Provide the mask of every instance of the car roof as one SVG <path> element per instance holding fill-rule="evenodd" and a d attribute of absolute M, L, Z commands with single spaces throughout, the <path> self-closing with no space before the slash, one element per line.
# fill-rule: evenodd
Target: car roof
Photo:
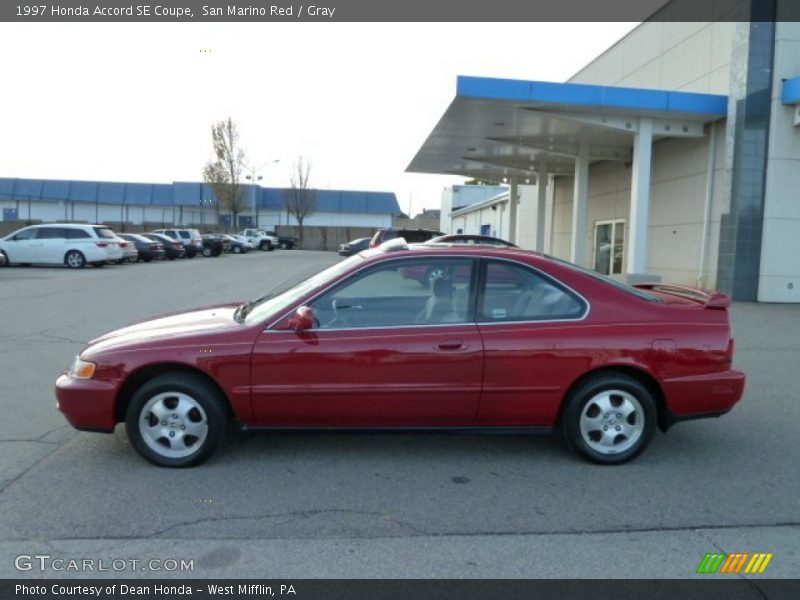
<path fill-rule="evenodd" d="M 535 258 L 549 260 L 548 256 L 540 252 L 526 250 L 516 247 L 510 247 L 490 245 L 472 245 L 453 243 L 430 244 L 424 243 L 398 244 L 396 239 L 385 243 L 377 248 L 364 251 L 364 256 L 370 258 L 383 256 L 387 257 L 397 256 L 444 255 L 469 255 L 504 258 L 523 259 Z"/>
<path fill-rule="evenodd" d="M 100 224 L 78 223 L 41 223 L 27 226 L 31 228 L 53 227 L 74 228 L 97 227 L 109 228 L 109 226 Z"/>

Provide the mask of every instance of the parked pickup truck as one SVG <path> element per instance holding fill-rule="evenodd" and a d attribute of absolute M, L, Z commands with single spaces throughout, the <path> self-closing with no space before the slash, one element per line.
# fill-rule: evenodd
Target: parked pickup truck
<path fill-rule="evenodd" d="M 291 249 L 297 246 L 298 238 L 293 236 L 285 236 L 279 235 L 274 231 L 266 231 L 267 235 L 273 236 L 278 238 L 278 247 L 282 249 Z"/>
<path fill-rule="evenodd" d="M 278 236 L 273 233 L 275 232 L 268 232 L 262 229 L 249 228 L 242 230 L 239 234 L 247 239 L 255 247 L 265 251 L 270 251 L 279 246 L 280 242 Z"/>

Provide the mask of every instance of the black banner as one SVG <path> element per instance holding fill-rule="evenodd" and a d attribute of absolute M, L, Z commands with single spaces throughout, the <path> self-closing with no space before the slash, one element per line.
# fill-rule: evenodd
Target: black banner
<path fill-rule="evenodd" d="M 750 11 L 754 3 L 772 2 L 776 4 L 779 21 L 800 21 L 800 3 L 795 0 L 494 0 L 393 0 L 324 0 L 319 4 L 281 0 L 168 0 L 164 1 L 86 0 L 5 0 L 0 3 L 0 21 L 32 22 L 275 22 L 457 22 L 570 21 L 596 22 L 629 21 L 746 21 L 760 19 L 759 12 Z"/>
<path fill-rule="evenodd" d="M 0 582 L 0 596 L 3 600 L 27 598 L 41 600 L 134 599 L 217 598 L 234 598 L 248 600 L 266 600 L 272 598 L 303 600 L 428 600 L 482 600 L 491 599 L 514 600 L 566 600 L 588 598 L 595 600 L 674 600 L 762 600 L 766 598 L 778 600 L 796 600 L 800 595 L 800 580 L 731 579 L 717 576 L 702 580 L 183 580 L 38 580 L 4 580 Z"/>

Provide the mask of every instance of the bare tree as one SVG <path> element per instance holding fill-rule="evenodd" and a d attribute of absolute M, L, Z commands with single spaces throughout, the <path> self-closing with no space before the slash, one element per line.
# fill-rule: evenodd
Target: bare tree
<path fill-rule="evenodd" d="M 298 223 L 299 233 L 299 247 L 303 247 L 303 223 L 305 219 L 316 211 L 316 191 L 309 186 L 311 167 L 311 163 L 299 156 L 294 166 L 290 181 L 290 188 L 285 191 L 285 206 L 288 214 L 294 216 Z"/>
<path fill-rule="evenodd" d="M 239 143 L 239 135 L 236 126 L 230 117 L 212 125 L 212 140 L 215 159 L 206 164 L 204 171 L 204 180 L 212 190 L 217 200 L 216 213 L 218 222 L 220 208 L 231 213 L 233 228 L 238 227 L 238 215 L 247 209 L 248 205 L 244 188 L 240 183 L 242 166 L 245 160 L 246 153 Z"/>

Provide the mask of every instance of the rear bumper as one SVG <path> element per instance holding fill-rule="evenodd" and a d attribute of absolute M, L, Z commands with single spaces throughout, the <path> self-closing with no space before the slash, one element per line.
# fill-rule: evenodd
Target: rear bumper
<path fill-rule="evenodd" d="M 56 380 L 55 394 L 57 399 L 57 407 L 75 429 L 108 432 L 114 431 L 115 423 L 114 405 L 117 388 L 113 383 L 95 380 L 79 380 L 63 375 Z"/>
<path fill-rule="evenodd" d="M 731 410 L 742 397 L 745 386 L 745 374 L 735 369 L 723 372 L 694 376 L 669 379 L 661 381 L 666 400 L 667 408 L 672 417 L 672 421 L 718 416 Z"/>

